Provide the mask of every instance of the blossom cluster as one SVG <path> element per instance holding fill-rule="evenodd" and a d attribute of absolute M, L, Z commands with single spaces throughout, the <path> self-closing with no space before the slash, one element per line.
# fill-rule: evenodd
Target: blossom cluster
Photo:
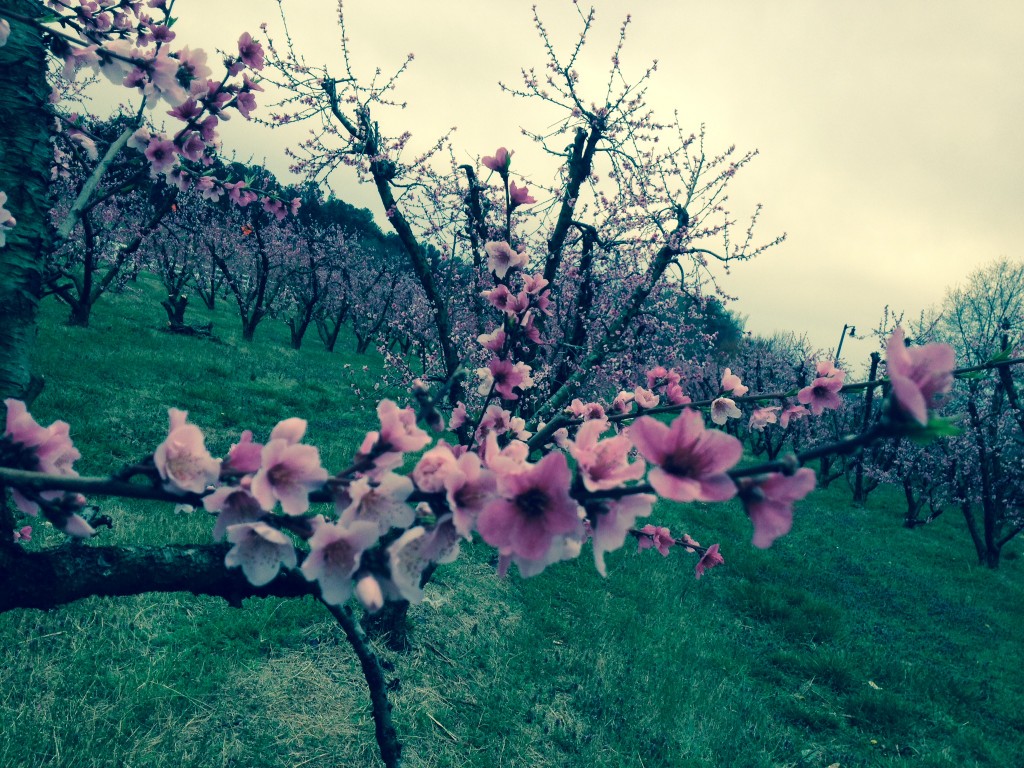
<path fill-rule="evenodd" d="M 214 537 L 232 544 L 225 557 L 227 567 L 240 567 L 251 584 L 270 583 L 283 569 L 296 569 L 318 585 L 324 600 L 337 605 L 355 595 L 371 611 L 390 599 L 421 600 L 424 573 L 431 564 L 448 562 L 458 555 L 460 542 L 478 535 L 497 550 L 500 574 L 514 564 L 523 576 L 534 576 L 553 563 L 578 557 L 589 540 L 596 569 L 606 575 L 605 556 L 634 536 L 640 549 L 654 548 L 665 555 L 673 545 L 700 554 L 695 576 L 724 561 L 717 544 L 704 548 L 687 534 L 676 540 L 666 527 L 636 522 L 651 515 L 657 497 L 682 502 L 741 501 L 754 527 L 753 545 L 766 548 L 792 528 L 793 504 L 815 488 L 815 473 L 794 463 L 787 471 L 737 472 L 743 451 L 738 438 L 706 425 L 703 414 L 683 396 L 664 394 L 679 382 L 672 372 L 659 366 L 648 373 L 649 397 L 681 400 L 670 423 L 634 412 L 631 426 L 623 426 L 598 403 L 573 402 L 561 433 L 538 449 L 527 442 L 532 435 L 496 404 L 489 405 L 466 446 L 436 440 L 418 426 L 416 411 L 384 399 L 377 407 L 380 428 L 367 433 L 348 468 L 332 475 L 321 464 L 319 449 L 303 441 L 308 423 L 298 417 L 281 420 L 262 444 L 247 429 L 222 459 L 211 456 L 201 428 L 189 422 L 185 411 L 170 409 L 168 435 L 152 453 L 152 477 L 171 498 L 198 499 L 215 518 Z M 65 477 L 76 475 L 72 465 L 80 456 L 63 421 L 40 427 L 20 401 L 8 400 L 6 428 L 0 440 L 0 466 Z M 952 382 L 952 362 L 942 344 L 906 349 L 899 331 L 890 342 L 890 406 L 895 422 L 916 420 L 919 404 L 931 407 Z M 26 515 L 44 514 L 54 525 L 72 536 L 85 537 L 95 533 L 82 514 L 87 503 L 79 493 L 25 491 L 12 482 L 15 505 Z M 842 373 L 822 365 L 815 385 L 827 389 Z M 746 391 L 739 378 L 727 370 L 722 389 L 733 394 Z M 408 475 L 399 472 L 409 454 L 420 454 Z M 332 511 L 312 514 L 312 504 L 329 504 Z M 455 413 L 454 429 L 464 426 L 466 415 Z M 23 528 L 14 536 L 27 541 L 32 530 Z"/>
<path fill-rule="evenodd" d="M 162 104 L 170 108 L 166 113 L 181 125 L 166 135 L 142 126 L 128 142 L 148 159 L 153 176 L 161 175 L 184 191 L 192 186 L 213 201 L 225 194 L 241 207 L 260 200 L 265 210 L 281 219 L 297 209 L 299 200 L 283 201 L 275 193 L 249 189 L 247 180 L 228 181 L 218 178 L 210 168 L 218 144 L 217 127 L 236 111 L 248 120 L 257 105 L 255 94 L 264 88 L 249 74 L 264 69 L 265 55 L 262 45 L 247 32 L 238 38 L 236 54 L 224 55 L 224 76 L 215 79 L 205 51 L 184 46 L 175 49 L 170 6 L 163 0 L 79 0 L 71 2 L 47 1 L 50 16 L 38 20 L 16 19 L 19 23 L 33 23 L 48 39 L 50 52 L 63 62 L 62 76 L 72 82 L 83 67 L 88 67 L 116 84 L 138 91 L 150 111 Z M 92 137 L 72 125 L 68 129 L 69 138 L 80 143 L 94 160 L 99 157 Z M 0 18 L 0 47 L 6 43 L 10 32 L 10 20 Z M 56 173 L 62 168 L 62 152 L 55 149 Z M 3 243 L 4 220 L 0 219 L 0 247 Z M 54 102 L 62 95 L 54 92 Z"/>

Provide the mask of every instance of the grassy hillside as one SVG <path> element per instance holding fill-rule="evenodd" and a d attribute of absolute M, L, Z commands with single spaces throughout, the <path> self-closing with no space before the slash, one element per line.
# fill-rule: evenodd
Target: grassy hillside
<path fill-rule="evenodd" d="M 920 531 L 903 530 L 898 495 L 879 490 L 866 509 L 854 509 L 840 483 L 799 504 L 794 532 L 765 553 L 749 547 L 750 527 L 738 506 L 663 505 L 658 519 L 707 543 L 721 540 L 727 564 L 695 582 L 692 559 L 626 549 L 608 556 L 609 578 L 598 577 L 588 554 L 529 580 L 495 578 L 488 547 L 468 545 L 458 563 L 440 568 L 423 604 L 412 608 L 415 650 L 401 656 L 382 650 L 394 679 L 395 716 L 409 766 L 823 766 L 1011 766 L 1024 754 L 1024 676 L 1020 665 L 1024 607 L 1020 542 L 1010 545 L 998 573 L 978 568 L 961 523 L 951 512 Z M 367 766 L 376 764 L 368 700 L 350 650 L 329 615 L 312 601 L 250 600 L 240 611 L 213 599 L 163 594 L 129 599 L 92 599 L 52 612 L 16 611 L 0 617 L 0 766 L 196 766 Z M 379 358 L 350 355 L 350 339 L 327 355 L 312 336 L 301 353 L 288 349 L 286 329 L 268 320 L 250 346 L 242 343 L 226 302 L 211 315 L 220 342 L 166 335 L 156 287 L 145 282 L 98 305 L 91 329 L 66 328 L 59 304 L 46 303 L 35 365 L 49 382 L 33 411 L 41 422 L 64 417 L 83 455 L 82 474 L 104 473 L 142 456 L 164 438 L 168 406 L 187 407 L 218 455 L 247 427 L 263 438 L 281 417 L 304 416 L 328 466 L 341 467 L 366 429 L 373 427 Z M 209 541 L 211 523 L 204 513 L 176 514 L 164 505 L 103 501 L 116 524 L 99 542 Z M 38 524 L 35 547 L 60 540 Z"/>

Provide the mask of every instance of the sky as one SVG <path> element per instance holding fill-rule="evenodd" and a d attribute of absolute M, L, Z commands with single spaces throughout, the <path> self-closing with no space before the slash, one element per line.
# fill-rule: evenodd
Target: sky
<path fill-rule="evenodd" d="M 760 155 L 732 184 L 729 203 L 741 219 L 758 203 L 765 205 L 758 231 L 765 240 L 785 231 L 787 241 L 752 262 L 737 265 L 719 282 L 753 333 L 804 332 L 816 347 L 834 347 L 845 324 L 857 326 L 861 334 L 878 325 L 884 305 L 914 315 L 939 304 L 946 290 L 997 257 L 1024 258 L 1024 2 L 1004 0 L 974 3 L 945 0 L 866 0 L 855 3 L 796 0 L 774 3 L 740 0 L 596 0 L 597 19 L 579 68 L 584 93 L 592 83 L 595 102 L 601 96 L 611 55 L 625 14 L 633 14 L 622 61 L 624 74 L 639 76 L 654 58 L 660 63 L 648 91 L 649 104 L 665 120 L 677 109 L 684 127 L 695 131 L 705 123 L 710 148 L 759 149 Z M 497 83 L 518 84 L 520 67 L 544 66 L 544 51 L 532 23 L 531 3 L 487 0 L 345 0 L 353 69 L 367 77 L 377 67 L 389 74 L 412 52 L 416 58 L 396 93 L 408 108 L 380 117 L 385 133 L 414 132 L 414 146 L 427 146 L 454 125 L 456 153 L 470 162 L 502 145 L 516 149 L 515 171 L 549 180 L 553 160 L 525 144 L 520 127 L 542 130 L 558 116 L 545 107 L 502 94 Z M 194 47 L 233 49 L 239 33 L 268 22 L 268 33 L 280 40 L 280 17 L 274 0 L 176 0 L 178 41 Z M 341 68 L 336 4 L 330 0 L 283 0 L 291 35 L 309 63 Z M 303 138 L 304 128 L 273 132 L 235 118 L 222 131 L 225 149 L 262 162 L 286 179 L 284 147 Z M 574 43 L 581 25 L 571 0 L 537 0 L 538 12 L 561 51 Z M 382 214 L 373 191 L 341 177 L 333 183 L 337 196 Z M 866 357 L 875 341 L 846 340 L 844 358 Z"/>

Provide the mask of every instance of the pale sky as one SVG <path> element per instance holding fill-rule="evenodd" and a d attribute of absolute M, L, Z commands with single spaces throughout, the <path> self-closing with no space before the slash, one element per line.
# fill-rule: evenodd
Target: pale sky
<path fill-rule="evenodd" d="M 866 330 L 876 325 L 886 303 L 912 315 L 940 301 L 945 289 L 995 257 L 1024 258 L 1024 1 L 977 2 L 868 0 L 863 2 L 718 0 L 597 0 L 597 22 L 580 67 L 582 84 L 592 83 L 595 102 L 602 96 L 608 61 L 626 12 L 633 18 L 622 62 L 625 75 L 640 75 L 654 57 L 660 64 L 648 91 L 650 104 L 664 120 L 678 108 L 684 126 L 695 131 L 705 122 L 710 148 L 759 149 L 761 154 L 731 186 L 732 209 L 742 216 L 763 202 L 762 238 L 788 232 L 788 241 L 753 262 L 736 266 L 721 283 L 753 332 L 806 331 L 815 345 L 833 347 L 845 322 Z M 453 125 L 456 152 L 469 161 L 504 145 L 517 150 L 515 171 L 549 181 L 552 160 L 526 145 L 519 126 L 543 131 L 555 114 L 499 92 L 498 80 L 517 85 L 520 66 L 544 67 L 544 53 L 532 26 L 530 3 L 483 0 L 345 0 L 351 55 L 357 73 L 392 72 L 411 51 L 417 57 L 397 92 L 409 108 L 379 116 L 384 133 L 414 132 L 414 146 L 426 146 Z M 260 21 L 280 40 L 277 4 L 271 0 L 176 0 L 178 42 L 195 47 L 232 49 L 244 29 L 261 38 Z M 284 0 L 292 35 L 311 65 L 339 61 L 336 4 L 330 0 Z M 222 133 L 225 149 L 261 161 L 286 179 L 283 146 L 302 137 L 303 130 L 272 132 L 234 118 Z M 537 0 L 539 11 L 556 43 L 564 49 L 574 42 L 579 26 L 570 0 Z M 334 186 L 339 197 L 382 213 L 372 191 L 340 178 Z M 874 345 L 847 341 L 844 356 L 852 361 L 866 356 Z"/>

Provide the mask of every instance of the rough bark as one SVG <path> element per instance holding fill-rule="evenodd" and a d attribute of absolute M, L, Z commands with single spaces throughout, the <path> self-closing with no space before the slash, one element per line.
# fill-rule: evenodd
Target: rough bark
<path fill-rule="evenodd" d="M 246 597 L 292 597 L 318 594 L 318 586 L 295 571 L 284 572 L 266 586 L 256 587 L 250 584 L 240 570 L 225 568 L 224 557 L 231 545 L 225 544 L 197 545 L 166 545 L 155 547 L 97 547 L 80 544 L 34 552 L 5 542 L 0 551 L 0 613 L 17 608 L 50 609 L 92 596 L 125 596 L 156 592 L 183 592 L 220 597 L 237 606 Z"/>
<path fill-rule="evenodd" d="M 13 23 L 7 45 L 0 47 L 0 122 L 5 136 L 0 144 L 0 190 L 8 194 L 6 207 L 16 219 L 16 226 L 8 232 L 6 247 L 0 248 L 0 397 L 22 397 L 32 389 L 30 356 L 35 337 L 43 259 L 53 239 L 48 217 L 50 207 L 49 174 L 53 158 L 50 136 L 52 120 L 46 109 L 49 88 L 45 79 L 46 67 L 45 52 L 40 32 L 29 24 Z M 39 13 L 40 5 L 30 0 L 10 0 L 6 5 L 12 12 L 29 16 Z"/>

